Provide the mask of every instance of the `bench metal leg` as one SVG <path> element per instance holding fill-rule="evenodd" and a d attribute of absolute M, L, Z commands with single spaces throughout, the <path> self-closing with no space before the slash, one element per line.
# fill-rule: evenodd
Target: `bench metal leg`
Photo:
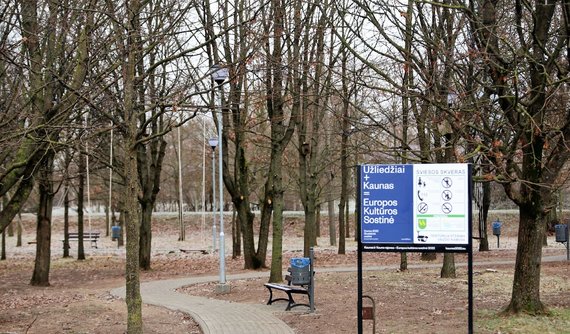
<path fill-rule="evenodd" d="M 268 299 L 267 305 L 271 305 L 273 302 L 278 301 L 289 301 L 289 299 L 283 298 L 279 298 L 273 299 L 272 287 L 266 287 L 269 291 L 270 295 L 269 300 Z M 288 295 L 290 294 L 289 292 Z"/>
<path fill-rule="evenodd" d="M 287 292 L 289 299 L 289 301 L 287 306 L 285 310 L 285 311 L 289 311 L 292 308 L 296 306 L 298 306 L 298 304 L 296 304 L 293 298 L 293 296 L 291 292 Z"/>
<path fill-rule="evenodd" d="M 292 291 L 280 290 L 287 294 L 288 298 L 273 298 L 273 288 L 268 286 L 265 287 L 269 290 L 270 295 L 268 300 L 267 305 L 270 305 L 277 301 L 287 301 L 287 305 L 285 311 L 288 311 L 295 307 L 299 306 L 303 306 L 310 307 L 311 295 L 307 293 L 306 295 L 308 296 L 309 300 L 309 304 L 300 303 L 296 303 L 294 299 L 293 294 L 297 293 L 299 292 Z M 304 294 L 306 293 L 301 293 Z"/>

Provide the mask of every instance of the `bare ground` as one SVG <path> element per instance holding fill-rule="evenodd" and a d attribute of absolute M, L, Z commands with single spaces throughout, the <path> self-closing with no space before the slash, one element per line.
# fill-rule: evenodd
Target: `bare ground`
<path fill-rule="evenodd" d="M 7 260 L 0 262 L 0 333 L 125 333 L 127 313 L 125 302 L 110 296 L 109 290 L 124 284 L 124 249 L 104 237 L 96 250 L 86 245 L 88 260 L 62 259 L 62 222 L 54 222 L 52 241 L 51 287 L 33 287 L 29 285 L 33 267 L 35 245 L 26 243 L 35 239 L 32 217 L 23 222 L 25 229 L 23 247 L 15 247 L 15 237 L 7 237 Z M 364 292 L 376 300 L 377 333 L 465 333 L 467 324 L 467 275 L 465 266 L 457 266 L 458 279 L 439 279 L 440 255 L 433 268 L 411 269 L 404 273 L 394 269 L 364 272 Z M 302 306 L 291 312 L 283 312 L 285 304 L 277 304 L 272 307 L 276 314 L 299 333 L 356 333 L 356 304 L 357 276 L 355 272 L 333 273 L 325 272 L 324 268 L 342 266 L 356 268 L 356 255 L 354 242 L 349 242 L 347 255 L 337 255 L 334 247 L 316 247 L 316 313 L 309 314 Z M 152 270 L 141 274 L 142 281 L 188 276 L 215 275 L 218 271 L 218 255 L 180 251 L 194 249 L 211 249 L 211 232 L 203 229 L 199 218 L 192 218 L 187 231 L 188 241 L 178 242 L 175 218 L 159 218 L 154 225 Z M 509 302 L 513 265 L 488 265 L 476 267 L 474 281 L 475 333 L 492 333 L 484 330 L 485 318 L 477 316 L 482 312 L 497 312 Z M 543 268 L 541 298 L 550 308 L 570 308 L 570 265 L 565 261 L 545 264 Z M 143 309 L 144 332 L 149 333 L 201 333 L 199 327 L 188 315 L 144 304 Z M 264 280 L 231 281 L 232 293 L 225 295 L 215 295 L 214 290 L 215 283 L 186 287 L 183 292 L 214 298 L 261 305 L 266 303 L 268 294 L 263 286 Z M 514 258 L 515 251 L 514 228 L 505 221 L 500 250 L 493 243 L 491 252 L 475 252 L 474 261 L 497 261 Z M 290 220 L 286 225 L 286 235 L 292 236 L 285 241 L 284 269 L 291 257 L 302 255 L 302 224 L 297 220 Z M 364 258 L 365 267 L 399 264 L 400 254 L 377 254 L 365 253 Z M 242 272 L 243 260 L 227 258 L 227 274 Z M 562 246 L 551 241 L 543 256 L 566 254 Z M 409 266 L 424 265 L 417 254 L 409 254 Z M 94 219 L 92 229 L 104 232 L 101 219 Z M 456 255 L 456 263 L 466 262 L 465 255 Z M 367 321 L 365 329 L 370 332 L 373 321 Z M 321 238 L 320 244 L 328 244 L 327 238 Z"/>

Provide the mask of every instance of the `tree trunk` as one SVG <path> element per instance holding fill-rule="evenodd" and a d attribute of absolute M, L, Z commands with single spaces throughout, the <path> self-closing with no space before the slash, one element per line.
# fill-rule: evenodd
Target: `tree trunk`
<path fill-rule="evenodd" d="M 335 246 L 337 245 L 336 238 L 336 221 L 335 212 L 334 201 L 332 198 L 332 192 L 329 192 L 328 211 L 329 233 L 329 242 L 331 246 Z"/>
<path fill-rule="evenodd" d="M 110 229 L 109 227 L 111 226 L 110 221 L 110 208 L 109 203 L 105 203 L 105 218 L 106 232 L 105 236 L 108 237 L 110 236 Z"/>
<path fill-rule="evenodd" d="M 542 252 L 542 240 L 545 225 L 538 214 L 536 208 L 524 206 L 521 206 L 519 210 L 519 218 L 520 216 L 516 259 L 512 293 L 511 300 L 504 313 L 517 313 L 524 312 L 530 314 L 542 314 L 547 310 L 540 300 L 540 279 Z"/>
<path fill-rule="evenodd" d="M 1 249 L 0 260 L 6 260 L 6 229 L 2 230 L 2 235 L 1 239 L 2 244 L 1 245 Z M 2 202 L 0 208 L 1 209 L 2 209 L 6 206 L 7 202 L 7 195 L 3 196 L 2 197 Z M 9 227 L 10 229 L 13 224 L 13 221 L 12 223 L 10 223 Z"/>
<path fill-rule="evenodd" d="M 21 213 L 18 213 L 17 228 L 17 242 L 16 247 L 21 247 L 22 245 L 22 235 L 23 229 L 21 217 Z"/>
<path fill-rule="evenodd" d="M 282 264 L 283 244 L 283 221 L 284 199 L 284 194 L 285 188 L 283 184 L 282 169 L 282 161 L 283 153 L 286 143 L 276 140 L 273 146 L 272 160 L 270 173 L 274 176 L 272 177 L 273 199 L 273 233 L 272 258 L 271 265 L 270 282 L 278 282 L 282 281 Z M 279 138 L 284 138 L 280 135 L 284 133 L 282 128 L 276 128 L 278 135 L 279 133 Z M 292 134 L 288 133 L 289 139 L 286 138 L 286 142 L 288 142 Z"/>
<path fill-rule="evenodd" d="M 137 175 L 136 153 L 136 149 L 133 149 L 136 141 L 131 138 L 128 143 L 129 151 L 125 161 L 126 189 L 125 207 L 126 243 L 126 250 L 127 254 L 126 261 L 126 301 L 128 314 L 127 321 L 127 332 L 133 334 L 142 333 L 142 299 L 140 293 L 139 255 L 140 225 L 140 208 L 136 195 L 140 193 Z M 136 133 L 136 125 L 132 132 Z"/>
<path fill-rule="evenodd" d="M 129 0 L 126 5 L 128 18 L 126 22 L 127 36 L 127 59 L 123 65 L 124 97 L 124 117 L 125 139 L 124 170 L 123 174 L 125 179 L 124 216 L 126 231 L 126 268 L 125 272 L 126 288 L 127 320 L 127 334 L 138 334 L 143 332 L 142 309 L 142 300 L 140 292 L 139 249 L 140 237 L 140 206 L 138 200 L 142 195 L 138 175 L 139 170 L 138 163 L 138 132 L 135 83 L 136 79 L 136 62 L 140 60 L 140 44 L 136 42 L 140 40 L 140 25 L 139 16 L 142 8 L 139 0 Z"/>
<path fill-rule="evenodd" d="M 1 241 L 2 241 L 1 249 L 0 260 L 6 260 L 6 230 L 3 230 L 2 233 Z"/>
<path fill-rule="evenodd" d="M 455 254 L 447 252 L 444 255 L 443 264 L 440 273 L 440 278 L 456 278 L 455 259 Z M 443 162 L 449 163 L 454 161 L 454 143 L 456 136 L 452 133 L 443 133 L 442 137 L 444 150 L 445 155 L 442 158 Z M 450 108 L 454 106 L 449 105 Z M 447 95 L 445 98 L 447 99 Z"/>
<path fill-rule="evenodd" d="M 273 197 L 273 232 L 272 236 L 273 240 L 272 251 L 271 269 L 269 282 L 278 282 L 282 281 L 283 274 L 282 274 L 283 234 L 283 215 L 284 201 L 283 197 L 284 189 L 282 179 L 282 154 L 283 152 L 280 146 L 273 155 L 270 173 L 272 173 Z"/>
<path fill-rule="evenodd" d="M 488 214 L 490 206 L 491 198 L 491 182 L 485 182 L 482 184 L 483 190 L 483 196 L 482 200 L 483 204 L 482 207 L 482 211 L 479 218 L 483 220 L 482 226 L 482 230 L 480 233 L 481 237 L 479 247 L 479 251 L 489 251 L 489 244 L 487 224 L 488 218 Z"/>
<path fill-rule="evenodd" d="M 261 201 L 260 228 L 260 240 L 262 239 L 261 237 L 267 234 L 268 237 L 269 233 L 269 228 L 271 224 L 273 213 L 274 204 L 273 185 L 273 163 L 270 161 L 269 172 L 264 187 L 264 195 Z M 265 256 L 261 257 L 259 253 L 260 252 L 261 244 L 255 254 L 256 260 L 254 261 L 258 262 L 260 267 L 266 267 Z M 270 160 L 273 159 L 271 156 Z"/>
<path fill-rule="evenodd" d="M 305 257 L 308 257 L 310 252 L 310 248 L 316 245 L 316 199 L 309 199 L 305 205 L 305 215 L 304 238 L 304 244 L 303 251 Z"/>
<path fill-rule="evenodd" d="M 401 252 L 400 255 L 400 263 L 399 270 L 402 271 L 407 271 L 408 269 L 408 262 L 407 253 L 405 252 Z"/>
<path fill-rule="evenodd" d="M 120 228 L 121 233 L 118 241 L 118 247 L 125 246 L 125 239 L 124 237 L 126 233 L 126 228 L 125 230 L 126 225 L 125 223 L 125 219 L 126 213 L 125 215 L 124 207 L 120 212 L 118 221 Z"/>
<path fill-rule="evenodd" d="M 85 260 L 84 241 L 83 242 L 84 228 L 84 185 L 85 181 L 86 163 L 84 154 L 79 154 L 79 177 L 77 195 L 77 211 L 78 215 L 77 219 L 78 235 L 78 243 L 77 260 Z"/>
<path fill-rule="evenodd" d="M 255 248 L 253 224 L 254 216 L 251 212 L 248 204 L 241 200 L 234 200 L 234 205 L 236 206 L 237 210 L 238 221 L 240 225 L 242 230 L 243 246 L 244 269 L 256 269 L 260 268 L 263 264 L 259 262 L 255 255 Z"/>
<path fill-rule="evenodd" d="M 351 233 L 350 232 L 351 225 L 350 222 L 350 218 L 348 200 L 347 203 L 345 206 L 346 213 L 345 214 L 345 226 L 346 230 L 345 235 L 346 238 L 350 238 Z M 356 234 L 355 237 L 356 239 Z"/>
<path fill-rule="evenodd" d="M 346 233 L 345 224 L 346 219 L 345 216 L 345 201 L 343 197 L 347 189 L 341 190 L 341 197 L 338 205 L 339 211 L 339 215 L 338 219 L 339 223 L 339 237 L 338 250 L 338 254 L 346 254 L 346 242 L 345 231 Z M 345 182 L 345 177 L 343 172 L 341 184 Z M 345 188 L 347 185 L 341 185 L 341 189 Z"/>
<path fill-rule="evenodd" d="M 66 258 L 70 256 L 69 253 L 70 244 L 69 243 L 69 235 L 68 237 L 69 229 L 69 208 L 70 204 L 69 197 L 69 189 L 67 185 L 67 183 L 64 189 L 64 230 L 63 253 L 63 258 Z"/>
<path fill-rule="evenodd" d="M 232 212 L 232 259 L 235 259 L 241 256 L 241 236 L 240 229 L 238 225 L 236 211 L 234 205 Z"/>
<path fill-rule="evenodd" d="M 316 207 L 315 227 L 316 231 L 316 240 L 315 245 L 319 244 L 318 243 L 318 238 L 322 237 L 321 236 L 321 206 L 319 203 Z"/>
<path fill-rule="evenodd" d="M 456 278 L 456 271 L 455 267 L 454 254 L 452 253 L 444 253 L 444 256 L 442 268 L 440 273 L 440 277 L 443 278 Z"/>
<path fill-rule="evenodd" d="M 139 265 L 142 270 L 151 270 L 151 253 L 152 233 L 151 226 L 153 207 L 151 203 L 146 202 L 141 202 L 142 214 L 140 225 L 140 242 Z"/>
<path fill-rule="evenodd" d="M 47 152 L 41 167 L 39 185 L 38 189 L 39 195 L 36 236 L 36 253 L 34 269 L 30 284 L 33 286 L 49 286 L 50 259 L 51 255 L 51 227 L 53 196 L 53 184 L 51 179 L 53 167 L 53 152 Z"/>
<path fill-rule="evenodd" d="M 350 111 L 349 106 L 348 96 L 346 95 L 343 102 L 342 121 L 340 162 L 341 178 L 341 189 L 338 207 L 339 213 L 338 219 L 339 225 L 339 233 L 338 254 L 346 254 L 346 231 L 345 222 L 347 221 L 347 217 L 345 217 L 345 206 L 348 201 L 348 184 L 350 176 L 350 171 L 348 165 L 348 142 L 350 126 L 349 121 Z M 343 55 L 342 68 L 342 83 L 344 95 L 348 94 L 348 88 L 347 65 L 348 59 L 347 50 L 343 47 L 341 51 Z"/>

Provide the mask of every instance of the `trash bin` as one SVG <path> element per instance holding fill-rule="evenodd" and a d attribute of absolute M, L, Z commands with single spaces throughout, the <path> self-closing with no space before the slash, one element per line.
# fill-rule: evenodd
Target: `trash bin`
<path fill-rule="evenodd" d="M 492 225 L 493 235 L 498 236 L 502 235 L 501 234 L 501 230 L 502 222 L 501 222 L 498 220 L 492 223 Z"/>
<path fill-rule="evenodd" d="M 568 226 L 565 224 L 557 224 L 559 225 L 555 225 L 555 234 L 556 242 L 560 242 L 563 243 L 568 241 L 568 230 L 567 232 Z"/>
<path fill-rule="evenodd" d="M 112 240 L 115 241 L 119 239 L 121 235 L 121 227 L 119 226 L 112 226 L 111 228 L 112 236 Z"/>
<path fill-rule="evenodd" d="M 291 275 L 291 283 L 295 285 L 305 285 L 310 283 L 310 258 L 292 258 L 290 262 L 292 266 L 288 270 Z"/>

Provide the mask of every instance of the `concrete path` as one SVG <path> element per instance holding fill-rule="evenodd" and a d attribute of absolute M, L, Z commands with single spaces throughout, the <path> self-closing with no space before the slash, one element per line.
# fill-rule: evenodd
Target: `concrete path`
<path fill-rule="evenodd" d="M 294 334 L 293 330 L 281 320 L 273 315 L 271 307 L 264 305 L 252 305 L 235 303 L 178 293 L 175 289 L 188 285 L 218 281 L 219 276 L 206 276 L 200 277 L 174 279 L 141 283 L 141 292 L 143 303 L 159 306 L 189 314 L 200 326 L 204 334 L 247 334 L 251 333 Z M 255 278 L 269 277 L 269 272 L 253 272 L 227 276 L 227 281 Z M 122 287 L 110 291 L 114 295 L 124 299 L 126 289 Z"/>
<path fill-rule="evenodd" d="M 235 303 L 178 293 L 174 290 L 180 287 L 188 285 L 210 282 L 218 282 L 219 276 L 204 276 L 148 282 L 141 284 L 141 293 L 144 303 L 155 305 L 187 313 L 198 323 L 204 334 L 255 334 L 259 333 L 284 334 L 293 334 L 294 332 L 289 326 L 272 314 L 272 308 L 265 305 L 255 305 Z M 243 274 L 227 275 L 227 281 L 246 279 L 269 277 L 269 272 L 249 272 Z M 352 267 L 318 268 L 318 272 L 356 272 L 356 265 Z M 509 264 L 513 264 L 514 260 L 502 260 L 504 261 L 481 262 L 475 262 L 473 266 L 487 266 Z M 397 270 L 398 265 L 382 266 L 367 267 L 364 271 Z M 440 267 L 442 263 L 419 264 L 409 265 L 408 269 Z M 565 261 L 567 256 L 548 256 L 542 258 L 543 262 Z M 124 299 L 126 289 L 122 287 L 110 291 L 114 295 Z M 457 267 L 467 266 L 467 263 L 456 263 Z"/>

